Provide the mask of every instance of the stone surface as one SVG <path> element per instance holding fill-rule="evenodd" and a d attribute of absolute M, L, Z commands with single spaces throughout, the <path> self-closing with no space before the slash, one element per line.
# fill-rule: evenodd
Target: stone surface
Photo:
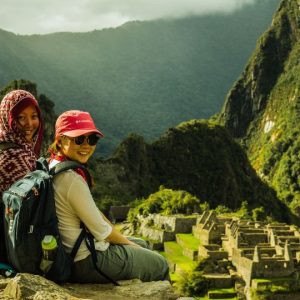
<path fill-rule="evenodd" d="M 20 299 L 31 300 L 49 300 L 47 299 L 64 300 L 93 299 L 118 300 L 124 299 L 129 300 L 139 299 L 168 300 L 176 299 L 179 297 L 174 291 L 171 285 L 168 281 L 161 281 L 144 283 L 137 279 L 133 280 L 121 281 L 119 286 L 114 286 L 111 284 L 70 284 L 58 285 L 40 276 L 24 273 L 20 273 L 15 278 L 9 279 L 0 279 L 0 300 Z"/>

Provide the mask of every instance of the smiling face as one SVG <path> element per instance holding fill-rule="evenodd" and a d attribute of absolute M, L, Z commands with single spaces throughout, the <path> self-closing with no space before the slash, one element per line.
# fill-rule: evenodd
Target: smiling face
<path fill-rule="evenodd" d="M 96 145 L 91 146 L 87 141 L 87 139 L 85 139 L 83 143 L 79 145 L 75 143 L 75 142 L 74 138 L 69 137 L 65 136 L 60 136 L 58 142 L 60 148 L 59 151 L 65 156 L 70 159 L 76 161 L 80 163 L 85 164 L 92 155 L 96 149 Z M 86 134 L 85 137 L 92 135 L 90 134 Z"/>
<path fill-rule="evenodd" d="M 26 140 L 30 142 L 37 131 L 39 127 L 40 123 L 39 116 L 36 108 L 34 105 L 30 105 L 27 107 L 18 114 L 17 119 L 17 126 L 24 135 L 26 139 Z"/>

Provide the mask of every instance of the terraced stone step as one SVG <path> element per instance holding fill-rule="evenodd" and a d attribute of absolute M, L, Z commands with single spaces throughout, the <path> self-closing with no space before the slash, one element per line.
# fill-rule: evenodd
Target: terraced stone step
<path fill-rule="evenodd" d="M 215 289 L 217 290 L 212 290 L 208 291 L 208 299 L 237 299 L 237 293 L 233 290 L 235 289 Z"/>
<path fill-rule="evenodd" d="M 200 240 L 195 237 L 191 234 L 176 234 L 176 241 L 183 249 L 183 255 L 187 256 L 188 257 L 192 260 L 196 261 L 198 258 L 198 249 L 200 244 L 201 244 Z"/>
<path fill-rule="evenodd" d="M 158 251 L 163 250 L 163 246 L 164 247 L 162 242 L 153 240 L 148 240 L 149 246 L 151 250 L 155 250 Z"/>
<path fill-rule="evenodd" d="M 233 277 L 229 274 L 217 273 L 213 273 L 209 274 L 204 274 L 203 277 L 210 281 L 210 287 L 218 289 L 229 289 L 233 287 L 234 285 L 234 281 Z"/>

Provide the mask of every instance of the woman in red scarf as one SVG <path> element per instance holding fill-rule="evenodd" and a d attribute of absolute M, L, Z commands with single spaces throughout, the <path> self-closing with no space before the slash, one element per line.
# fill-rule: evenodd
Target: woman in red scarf
<path fill-rule="evenodd" d="M 6 149 L 0 150 L 0 198 L 3 191 L 7 189 L 10 185 L 28 173 L 36 168 L 36 159 L 38 158 L 41 146 L 43 130 L 41 115 L 37 100 L 32 94 L 24 90 L 13 90 L 4 96 L 0 104 L 0 144 L 11 146 Z M 0 219 L 0 262 L 5 262 L 6 258 L 3 240 L 3 220 L 2 216 L 3 210 L 1 198 L 0 199 L 0 210 L 1 214 Z"/>
<path fill-rule="evenodd" d="M 4 96 L 4 97 L 0 105 L 0 143 L 8 143 L 13 144 L 16 146 L 0 151 L 0 194 L 14 182 L 22 177 L 29 172 L 35 169 L 35 162 L 39 155 L 42 141 L 43 128 L 40 111 L 37 100 L 35 98 L 32 94 L 24 90 L 14 90 Z"/>

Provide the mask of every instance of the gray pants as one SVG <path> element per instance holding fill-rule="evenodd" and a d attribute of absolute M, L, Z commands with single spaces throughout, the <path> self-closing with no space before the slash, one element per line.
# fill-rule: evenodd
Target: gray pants
<path fill-rule="evenodd" d="M 126 245 L 113 245 L 112 243 L 106 251 L 97 251 L 97 258 L 98 260 L 97 265 L 101 271 L 111 278 L 117 281 L 120 280 L 125 280 L 137 278 L 144 282 L 148 281 L 169 280 L 169 270 L 167 262 L 164 257 L 157 253 L 148 249 L 147 250 L 148 244 L 141 239 L 134 238 L 130 237 L 129 239 L 143 247 L 143 248 Z M 72 280 L 73 282 L 84 283 L 106 283 L 109 281 L 97 272 L 94 267 L 91 255 L 88 256 L 88 257 L 74 264 Z"/>

